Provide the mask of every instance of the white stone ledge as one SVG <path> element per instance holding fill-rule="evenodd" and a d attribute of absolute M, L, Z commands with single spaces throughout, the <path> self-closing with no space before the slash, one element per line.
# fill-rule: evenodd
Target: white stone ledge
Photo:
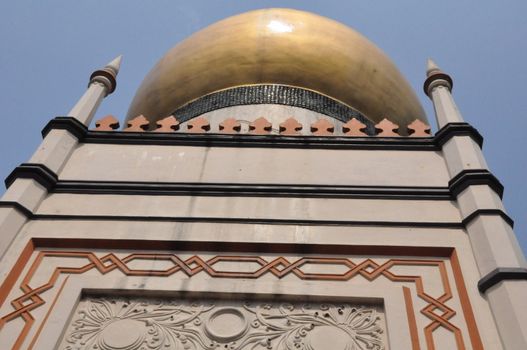
<path fill-rule="evenodd" d="M 407 222 L 430 223 L 461 223 L 461 218 L 459 211 L 454 202 L 448 201 L 421 200 L 417 201 L 399 200 L 323 198 L 296 198 L 238 197 L 151 196 L 137 195 L 133 196 L 123 195 L 92 195 L 56 193 L 48 196 L 42 203 L 35 214 L 40 215 L 64 215 L 160 217 L 196 218 L 294 220 L 386 222 L 402 223 Z"/>

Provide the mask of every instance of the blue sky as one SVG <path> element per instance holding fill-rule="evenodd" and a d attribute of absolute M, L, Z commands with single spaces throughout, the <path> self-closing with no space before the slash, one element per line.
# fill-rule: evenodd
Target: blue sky
<path fill-rule="evenodd" d="M 119 54 L 124 55 L 117 91 L 105 100 L 99 111 L 99 116 L 111 113 L 123 119 L 136 89 L 148 71 L 169 48 L 194 32 L 220 19 L 249 10 L 270 7 L 289 7 L 318 13 L 353 27 L 379 46 L 396 64 L 416 91 L 428 115 L 431 124 L 435 125 L 431 103 L 422 91 L 426 58 L 431 57 L 454 78 L 454 97 L 465 119 L 485 136 L 484 151 L 491 170 L 505 185 L 504 201 L 509 214 L 516 222 L 515 231 L 523 248 L 527 252 L 527 213 L 526 208 L 527 188 L 524 181 L 527 176 L 527 95 L 524 81 L 527 77 L 527 0 L 509 0 L 505 2 L 453 0 L 435 1 L 416 0 L 338 1 L 222 1 L 218 0 L 168 1 L 109 0 L 73 1 L 13 1 L 1 0 L 0 5 L 0 104 L 1 108 L 0 145 L 0 177 L 5 178 L 14 167 L 28 159 L 41 140 L 40 131 L 50 118 L 67 113 L 84 91 L 90 73 Z"/>

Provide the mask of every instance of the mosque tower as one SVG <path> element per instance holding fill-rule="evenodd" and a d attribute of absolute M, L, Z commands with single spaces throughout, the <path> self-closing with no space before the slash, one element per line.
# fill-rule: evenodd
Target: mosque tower
<path fill-rule="evenodd" d="M 409 84 L 385 54 L 357 32 L 330 19 L 295 10 L 265 9 L 230 17 L 201 30 L 168 51 L 145 77 L 121 123 L 111 114 L 90 124 L 103 99 L 115 90 L 121 57 L 91 75 L 88 89 L 67 116 L 54 118 L 43 128 L 43 141 L 29 161 L 15 168 L 5 181 L 7 189 L 0 201 L 0 349 L 192 349 L 285 349 L 338 350 L 527 349 L 527 267 L 501 200 L 503 187 L 489 170 L 481 150 L 482 136 L 462 119 L 451 94 L 453 79 L 429 60 L 424 89 L 434 106 L 439 131 L 432 136 L 423 108 Z"/>

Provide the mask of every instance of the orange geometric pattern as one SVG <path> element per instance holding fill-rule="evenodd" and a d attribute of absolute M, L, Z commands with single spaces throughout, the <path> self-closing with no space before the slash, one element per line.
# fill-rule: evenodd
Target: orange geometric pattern
<path fill-rule="evenodd" d="M 221 133 L 230 134 L 235 134 L 240 132 L 241 128 L 241 124 L 234 118 L 228 118 L 219 124 L 219 129 Z"/>
<path fill-rule="evenodd" d="M 272 128 L 272 124 L 266 119 L 262 117 L 260 117 L 250 123 L 249 128 L 249 132 L 250 134 L 261 135 L 269 134 L 271 132 Z"/>
<path fill-rule="evenodd" d="M 355 137 L 399 137 L 403 138 L 412 137 L 431 137 L 431 131 L 430 126 L 419 120 L 415 120 L 401 129 L 407 133 L 400 134 L 398 125 L 385 118 L 375 126 L 377 134 L 372 136 L 367 133 L 368 126 L 355 118 L 352 118 L 341 126 L 341 130 L 336 130 L 334 124 L 325 119 L 319 119 L 312 123 L 304 125 L 294 118 L 288 118 L 281 123 L 277 131 L 280 135 L 291 136 L 311 135 L 328 137 L 332 136 Z M 123 130 L 129 132 L 203 133 L 240 134 L 266 135 L 273 133 L 272 124 L 262 116 L 249 123 L 249 130 L 242 130 L 240 120 L 230 117 L 216 124 L 218 129 L 214 129 L 210 121 L 203 117 L 197 117 L 189 120 L 186 124 L 186 128 L 179 128 L 180 122 L 172 115 L 156 122 L 156 129 L 150 130 L 148 120 L 141 115 L 127 122 L 128 127 Z M 118 128 L 120 122 L 114 117 L 109 115 L 97 121 L 95 131 L 112 131 Z M 299 132 L 305 128 L 306 132 Z"/>
<path fill-rule="evenodd" d="M 157 128 L 153 131 L 158 132 L 173 132 L 179 130 L 179 121 L 174 117 L 176 116 L 171 115 L 156 122 L 156 126 Z"/>
<path fill-rule="evenodd" d="M 431 127 L 420 120 L 416 119 L 411 123 L 407 126 L 408 134 L 412 137 L 429 137 L 431 133 Z"/>
<path fill-rule="evenodd" d="M 286 120 L 282 123 L 279 124 L 279 130 L 281 135 L 300 135 L 300 130 L 302 130 L 302 124 L 299 123 L 296 119 L 291 117 Z"/>
<path fill-rule="evenodd" d="M 127 122 L 127 127 L 122 131 L 129 132 L 140 132 L 148 130 L 149 126 L 149 122 L 144 115 L 140 115 L 132 119 Z"/>
<path fill-rule="evenodd" d="M 366 130 L 367 126 L 355 118 L 352 118 L 346 123 L 342 126 L 342 130 L 345 136 L 349 136 L 362 137 L 368 136 L 364 131 Z"/>
<path fill-rule="evenodd" d="M 96 126 L 95 130 L 100 131 L 112 131 L 119 128 L 119 121 L 112 115 L 108 115 L 96 121 L 95 126 Z"/>
<path fill-rule="evenodd" d="M 318 119 L 317 121 L 311 124 L 311 131 L 313 135 L 320 136 L 328 136 L 333 134 L 334 130 L 334 125 L 325 119 Z"/>
<path fill-rule="evenodd" d="M 382 121 L 375 125 L 375 128 L 377 132 L 376 136 L 381 137 L 399 137 L 398 131 L 399 127 L 398 125 L 385 118 Z"/>
<path fill-rule="evenodd" d="M 208 120 L 202 117 L 198 117 L 198 118 L 191 119 L 187 124 L 187 131 L 191 133 L 204 133 L 210 130 L 210 124 Z"/>
<path fill-rule="evenodd" d="M 20 317 L 26 323 L 16 343 L 20 347 L 35 320 L 30 312 L 46 303 L 40 296 L 44 292 L 54 288 L 60 275 L 81 274 L 94 269 L 103 275 L 117 269 L 127 276 L 170 276 L 177 272 L 184 272 L 189 278 L 199 273 L 205 273 L 214 278 L 235 278 L 256 279 L 268 273 L 280 278 L 292 274 L 303 280 L 336 281 L 347 281 L 359 275 L 370 281 L 382 276 L 393 282 L 410 282 L 414 284 L 419 298 L 426 302 L 426 306 L 419 311 L 431 321 L 424 329 L 427 349 L 435 349 L 433 337 L 433 332 L 440 327 L 454 333 L 457 349 L 466 349 L 462 332 L 449 320 L 457 313 L 444 303 L 453 297 L 444 260 L 412 259 L 392 259 L 380 264 L 370 259 L 357 263 L 348 258 L 304 257 L 291 261 L 283 257 L 271 259 L 258 256 L 220 255 L 206 260 L 195 255 L 184 260 L 175 254 L 145 253 L 136 253 L 120 258 L 111 252 L 99 258 L 94 252 L 78 251 L 39 251 L 20 285 L 22 295 L 11 302 L 14 311 L 0 318 L 0 329 L 8 322 Z M 415 266 L 436 267 L 440 275 L 443 288 L 442 296 L 435 298 L 425 292 L 422 277 L 417 275 L 400 275 L 389 270 L 397 266 Z M 48 258 L 58 258 L 56 257 L 84 259 L 87 263 L 80 267 L 57 266 L 46 283 L 34 288 L 30 284 L 39 266 Z M 162 270 L 146 270 L 130 268 L 129 263 L 138 259 L 171 262 L 173 266 Z M 255 263 L 260 267 L 251 272 L 222 271 L 214 266 L 220 262 Z M 303 267 L 314 264 L 329 264 L 347 267 L 345 272 L 332 274 L 324 273 L 311 273 L 303 271 Z M 419 339 L 413 339 L 413 350 L 419 349 Z M 473 349 L 480 348 L 473 343 Z M 416 325 L 409 325 L 412 330 Z M 412 308 L 412 304 L 406 306 Z"/>

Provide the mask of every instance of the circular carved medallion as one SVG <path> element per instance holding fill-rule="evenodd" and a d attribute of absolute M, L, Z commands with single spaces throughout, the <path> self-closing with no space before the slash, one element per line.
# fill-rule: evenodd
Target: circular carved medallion
<path fill-rule="evenodd" d="M 314 350 L 324 350 L 330 348 L 334 350 L 345 350 L 350 349 L 350 345 L 354 348 L 352 344 L 350 344 L 352 340 L 349 334 L 343 330 L 339 328 L 332 326 L 323 326 L 319 327 L 316 327 L 310 332 L 306 341 L 307 349 Z"/>
<path fill-rule="evenodd" d="M 229 342 L 238 339 L 244 335 L 248 327 L 248 322 L 245 316 L 240 310 L 233 308 L 220 308 L 213 312 L 209 317 L 205 325 L 205 331 L 210 338 L 220 342 Z"/>
<path fill-rule="evenodd" d="M 139 349 L 145 338 L 146 327 L 144 323 L 140 321 L 129 319 L 119 319 L 107 325 L 102 332 L 98 341 L 99 345 L 102 350 L 114 350 L 118 349 L 125 350 L 134 350 Z"/>

